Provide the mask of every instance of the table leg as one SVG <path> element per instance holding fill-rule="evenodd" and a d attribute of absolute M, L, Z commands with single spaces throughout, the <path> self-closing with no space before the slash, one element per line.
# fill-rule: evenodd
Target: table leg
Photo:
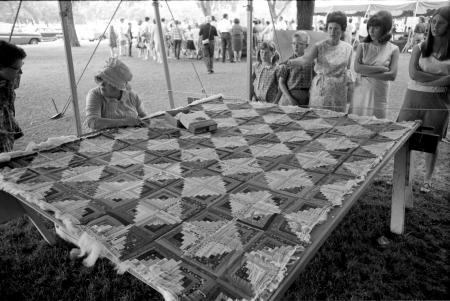
<path fill-rule="evenodd" d="M 408 140 L 396 154 L 394 160 L 394 167 L 393 190 L 392 196 L 391 217 L 391 225 L 390 223 L 391 232 L 398 234 L 402 234 L 404 232 L 405 206 L 408 204 L 412 204 L 411 197 L 412 199 L 412 179 L 410 176 L 411 151 L 409 146 L 409 142 Z"/>
<path fill-rule="evenodd" d="M 3 223 L 20 216 L 26 215 L 37 229 L 46 242 L 52 245 L 56 243 L 55 235 L 50 231 L 46 227 L 43 222 L 40 216 L 30 207 L 24 204 L 23 204 L 10 194 L 0 190 L 0 223 Z"/>

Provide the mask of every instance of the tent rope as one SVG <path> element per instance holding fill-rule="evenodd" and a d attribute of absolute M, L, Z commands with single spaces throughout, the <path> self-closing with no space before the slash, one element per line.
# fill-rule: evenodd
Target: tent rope
<path fill-rule="evenodd" d="M 120 0 L 113 14 L 98 41 L 98 42 L 91 55 L 80 76 L 77 81 L 76 83 L 77 87 L 82 78 L 97 50 L 102 40 L 102 37 L 105 36 L 107 30 L 115 16 L 123 0 Z M 73 96 L 69 96 L 67 101 L 63 108 L 62 113 L 61 111 L 62 115 L 64 115 L 71 101 L 72 97 Z"/>
<path fill-rule="evenodd" d="M 14 31 L 15 25 L 17 21 L 18 17 L 22 2 L 22 0 L 20 0 L 19 3 L 19 4 L 15 17 L 12 28 L 11 27 L 11 31 L 10 33 L 8 42 L 11 42 L 12 36 Z"/>
<path fill-rule="evenodd" d="M 269 2 L 267 2 L 269 9 L 270 15 L 271 17 L 273 30 L 276 42 L 276 45 L 278 49 L 280 49 L 278 37 L 275 26 L 273 15 L 272 11 L 271 11 Z M 279 53 L 281 62 L 283 60 L 282 55 L 280 50 Z"/>

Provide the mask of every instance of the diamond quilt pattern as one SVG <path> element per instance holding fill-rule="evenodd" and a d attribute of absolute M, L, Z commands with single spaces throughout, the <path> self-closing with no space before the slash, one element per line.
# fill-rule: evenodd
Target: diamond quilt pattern
<path fill-rule="evenodd" d="M 186 107 L 193 111 L 202 111 L 218 123 L 217 132 L 195 135 L 185 130 L 171 127 L 160 117 L 155 117 L 148 128 L 123 128 L 110 130 L 47 150 L 16 158 L 0 166 L 2 185 L 7 184 L 27 193 L 33 203 L 45 204 L 102 243 L 115 257 L 115 262 L 124 262 L 148 284 L 187 300 L 211 300 L 221 296 L 232 296 L 233 300 L 248 299 L 264 300 L 270 297 L 314 238 L 310 233 L 318 224 L 326 222 L 335 207 L 344 204 L 354 190 L 411 128 L 413 123 L 398 123 L 323 110 L 308 109 L 291 106 L 281 107 L 270 103 L 249 102 L 237 103 L 216 99 Z M 229 282 L 225 288 L 220 284 L 224 281 Z"/>

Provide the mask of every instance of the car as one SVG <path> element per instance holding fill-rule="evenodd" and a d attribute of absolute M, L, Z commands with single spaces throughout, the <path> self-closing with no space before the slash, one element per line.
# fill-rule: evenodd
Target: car
<path fill-rule="evenodd" d="M 45 41 L 54 41 L 58 39 L 62 39 L 63 38 L 63 34 L 61 29 L 47 28 L 40 28 L 37 30 L 42 36 L 42 40 Z"/>
<path fill-rule="evenodd" d="M 105 35 L 101 32 L 94 32 L 96 33 L 91 33 L 90 37 L 87 39 L 91 42 L 95 41 L 96 40 L 101 40 L 106 39 L 106 35 Z"/>
<path fill-rule="evenodd" d="M 18 33 L 14 32 L 11 38 L 11 43 L 16 44 L 37 44 L 42 41 L 42 35 L 38 33 Z M 10 33 L 0 33 L 0 40 L 9 41 L 9 39 Z"/>

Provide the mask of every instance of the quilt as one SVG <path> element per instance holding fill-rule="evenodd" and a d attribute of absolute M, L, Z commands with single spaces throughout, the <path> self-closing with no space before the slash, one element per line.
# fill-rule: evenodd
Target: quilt
<path fill-rule="evenodd" d="M 311 243 L 311 233 L 318 224 L 326 222 L 333 210 L 344 203 L 384 157 L 413 128 L 414 122 L 400 123 L 322 110 L 255 102 L 229 102 L 219 98 L 204 102 L 198 102 L 186 107 L 192 112 L 200 110 L 218 123 L 218 131 L 197 135 L 165 123 L 161 116 L 153 117 L 149 127 L 108 130 L 45 150 L 12 159 L 0 165 L 0 188 L 24 199 L 58 218 L 79 246 L 98 245 L 97 256 L 105 256 L 163 294 L 166 300 L 267 300 L 295 266 Z"/>

